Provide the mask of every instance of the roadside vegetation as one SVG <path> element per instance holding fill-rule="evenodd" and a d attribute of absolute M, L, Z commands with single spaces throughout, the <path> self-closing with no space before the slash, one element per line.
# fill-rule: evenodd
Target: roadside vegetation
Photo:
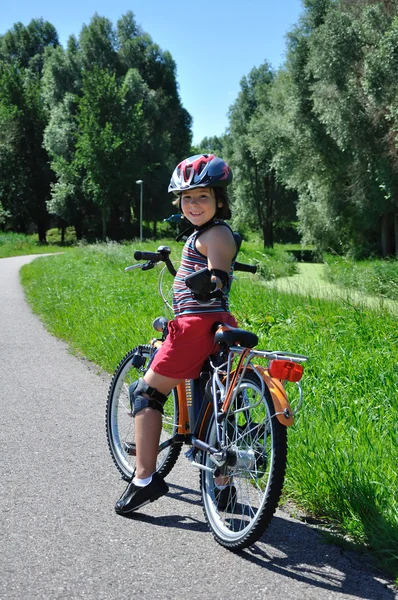
<path fill-rule="evenodd" d="M 332 282 L 344 287 L 350 287 L 366 294 L 374 295 L 398 301 L 398 259 L 386 259 L 382 260 L 378 259 L 357 261 L 342 257 L 329 256 L 325 259 L 328 267 L 325 271 L 328 281 Z"/>
<path fill-rule="evenodd" d="M 45 243 L 39 241 L 38 233 L 29 235 L 8 231 L 6 232 L 0 231 L 0 258 L 36 254 L 41 254 L 59 252 L 64 252 L 77 245 L 76 235 L 73 227 L 67 227 L 62 233 L 61 229 L 53 228 L 47 231 Z"/>
<path fill-rule="evenodd" d="M 0 231 L 0 258 L 36 254 L 51 253 L 65 250 L 65 248 L 60 245 L 60 241 L 58 239 L 54 244 L 50 241 L 47 243 L 39 243 L 37 234 L 29 235 L 18 233 L 9 232 L 5 233 Z"/>
<path fill-rule="evenodd" d="M 396 391 L 398 387 L 398 332 L 395 318 L 386 312 L 372 310 L 347 303 L 281 293 L 260 284 L 260 275 L 238 274 L 231 293 L 232 309 L 242 327 L 254 330 L 259 334 L 261 347 L 302 353 L 311 357 L 303 379 L 305 403 L 289 436 L 289 464 L 285 488 L 285 495 L 311 514 L 332 524 L 341 543 L 348 543 L 371 552 L 378 567 L 398 577 L 398 455 Z M 153 337 L 152 319 L 166 312 L 157 291 L 158 268 L 145 272 L 123 273 L 124 266 L 134 263 L 132 249 L 153 249 L 153 244 L 122 245 L 110 243 L 76 248 L 66 255 L 44 258 L 23 267 L 21 275 L 28 299 L 51 332 L 67 341 L 76 353 L 80 353 L 111 373 L 121 358 L 131 347 Z M 240 260 L 251 263 L 258 252 L 246 242 Z M 172 255 L 178 260 L 182 245 L 168 242 L 172 247 Z"/>

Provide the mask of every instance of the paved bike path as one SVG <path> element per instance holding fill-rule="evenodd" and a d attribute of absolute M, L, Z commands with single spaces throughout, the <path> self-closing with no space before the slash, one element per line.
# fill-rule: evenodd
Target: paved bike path
<path fill-rule="evenodd" d="M 113 465 L 105 443 L 104 410 L 109 378 L 89 363 L 70 354 L 66 345 L 49 334 L 25 301 L 18 275 L 19 267 L 35 258 L 31 256 L 0 259 L 0 430 L 1 468 L 0 599 L 68 599 L 123 600 L 133 596 L 146 599 L 173 599 L 187 596 L 208 599 L 247 598 L 299 600 L 338 599 L 390 600 L 398 597 L 396 590 L 357 556 L 323 543 L 319 532 L 279 510 L 263 539 L 250 550 L 235 555 L 217 545 L 207 529 L 199 500 L 197 471 L 188 465 L 183 457 L 169 476 L 170 495 L 143 509 L 137 517 L 130 519 L 119 517 L 113 511 L 113 504 L 124 488 Z"/>

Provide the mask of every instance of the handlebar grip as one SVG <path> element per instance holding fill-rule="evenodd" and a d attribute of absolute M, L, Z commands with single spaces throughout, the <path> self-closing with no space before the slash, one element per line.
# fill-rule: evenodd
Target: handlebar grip
<path fill-rule="evenodd" d="M 159 253 L 149 252 L 145 252 L 137 250 L 134 254 L 134 259 L 137 260 L 158 261 L 160 260 L 160 256 Z"/>
<path fill-rule="evenodd" d="M 234 271 L 250 272 L 251 273 L 255 274 L 257 271 L 257 265 L 250 265 L 242 263 L 236 262 L 234 264 Z"/>

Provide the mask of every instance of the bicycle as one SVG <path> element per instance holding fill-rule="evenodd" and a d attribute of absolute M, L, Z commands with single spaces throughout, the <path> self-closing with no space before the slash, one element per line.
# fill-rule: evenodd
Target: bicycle
<path fill-rule="evenodd" d="M 163 425 L 158 454 L 157 471 L 163 478 L 168 475 L 178 459 L 183 445 L 187 444 L 189 448 L 185 455 L 193 466 L 199 468 L 201 496 L 205 518 L 216 541 L 230 550 L 237 551 L 250 546 L 260 538 L 268 526 L 278 505 L 284 483 L 287 455 L 287 427 L 293 424 L 295 415 L 301 406 L 303 397 L 300 381 L 307 356 L 285 352 L 257 350 L 258 336 L 251 332 L 216 323 L 214 329 L 218 352 L 208 358 L 198 379 L 184 381 L 171 392 L 164 407 Z M 106 430 L 109 449 L 115 465 L 125 480 L 130 480 L 134 474 L 135 458 L 134 427 L 129 396 L 129 387 L 139 377 L 144 375 L 154 354 L 167 336 L 167 317 L 157 317 L 152 326 L 162 336 L 134 348 L 122 359 L 115 372 L 109 388 L 106 412 Z M 159 291 L 166 306 L 171 309 L 169 299 L 164 290 L 164 276 L 167 271 L 173 276 L 177 273 L 170 259 L 170 248 L 161 245 L 156 253 L 136 251 L 134 258 L 146 262 L 127 267 L 125 271 L 136 269 L 148 270 L 161 262 L 165 263 L 159 277 Z M 295 411 L 291 409 L 286 390 L 286 382 L 294 382 L 298 388 L 298 401 Z M 255 272 L 256 267 L 235 262 L 235 270 Z M 265 359 L 266 365 L 257 364 Z"/>

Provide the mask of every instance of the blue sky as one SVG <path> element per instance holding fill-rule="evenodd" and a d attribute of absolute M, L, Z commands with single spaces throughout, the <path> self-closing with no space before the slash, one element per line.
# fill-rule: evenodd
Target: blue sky
<path fill-rule="evenodd" d="M 221 135 L 228 125 L 227 112 L 239 93 L 241 78 L 266 60 L 275 68 L 283 63 L 286 47 L 285 34 L 296 24 L 303 9 L 301 0 L 220 0 L 216 2 L 195 2 L 186 3 L 180 0 L 137 0 L 130 2 L 123 0 L 69 0 L 65 2 L 55 2 L 51 0 L 18 0 L 14 2 L 3 0 L 0 12 L 0 34 L 4 33 L 19 21 L 26 25 L 34 18 L 42 18 L 53 24 L 63 46 L 71 34 L 78 36 L 83 24 L 88 24 L 95 12 L 108 18 L 115 26 L 118 19 L 129 10 L 133 11 L 137 22 L 163 50 L 169 50 L 176 63 L 180 94 L 183 105 L 193 117 L 193 142 L 198 143 L 206 136 Z"/>

